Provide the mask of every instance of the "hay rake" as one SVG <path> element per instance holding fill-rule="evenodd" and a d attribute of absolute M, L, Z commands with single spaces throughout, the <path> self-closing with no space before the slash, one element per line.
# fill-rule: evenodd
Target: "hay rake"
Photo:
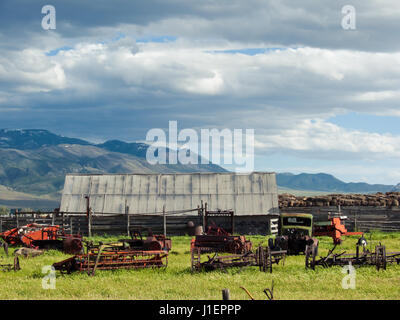
<path fill-rule="evenodd" d="M 328 254 L 324 257 L 317 258 L 317 247 L 307 246 L 306 250 L 305 263 L 306 268 L 310 268 L 314 270 L 316 266 L 321 266 L 325 268 L 336 266 L 342 266 L 350 264 L 354 266 L 375 266 L 377 270 L 386 269 L 388 263 L 393 263 L 400 264 L 400 252 L 386 252 L 386 247 L 380 244 L 376 246 L 374 252 L 370 251 L 363 246 L 357 244 L 356 249 L 356 253 L 346 253 L 346 251 L 339 253 L 333 253 L 336 247 L 336 245 L 331 249 L 329 250 Z M 362 246 L 362 252 L 360 249 Z"/>
<path fill-rule="evenodd" d="M 94 275 L 96 270 L 130 269 L 149 268 L 158 268 L 167 267 L 168 263 L 168 253 L 171 247 L 171 243 L 170 239 L 160 238 L 156 236 L 150 236 L 146 240 L 138 239 L 123 239 L 116 243 L 100 244 L 87 243 L 87 254 L 79 254 L 62 261 L 53 264 L 54 268 L 62 273 L 81 272 L 86 272 L 90 275 Z"/>
<path fill-rule="evenodd" d="M 260 247 L 257 248 L 256 252 L 248 251 L 244 253 L 238 254 L 222 255 L 223 251 L 216 251 L 209 248 L 202 248 L 200 247 L 192 248 L 191 257 L 191 265 L 192 271 L 198 271 L 203 270 L 207 271 L 218 270 L 224 270 L 233 267 L 240 267 L 240 268 L 252 266 L 259 266 L 260 271 L 267 272 L 267 271 L 272 272 L 272 265 L 277 264 L 285 259 L 286 251 L 272 251 L 268 248 Z M 207 260 L 201 263 L 201 256 L 206 253 L 213 253 L 213 256 L 207 254 Z"/>
<path fill-rule="evenodd" d="M 76 255 L 68 259 L 53 264 L 53 267 L 63 273 L 70 273 L 75 271 L 82 272 L 86 272 L 91 275 L 94 275 L 96 270 L 130 269 L 147 268 L 156 268 L 167 267 L 168 261 L 168 252 L 160 250 L 150 251 L 126 250 L 105 250 L 101 247 L 94 250 L 90 250 L 88 254 Z"/>

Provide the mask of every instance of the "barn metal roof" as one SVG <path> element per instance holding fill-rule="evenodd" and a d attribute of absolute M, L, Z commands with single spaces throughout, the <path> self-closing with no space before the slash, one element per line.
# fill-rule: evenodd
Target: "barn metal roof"
<path fill-rule="evenodd" d="M 232 173 L 188 173 L 166 174 L 106 174 L 102 175 L 90 174 L 67 174 L 65 181 L 60 210 L 67 213 L 86 213 L 86 196 L 90 196 L 90 206 L 94 213 L 116 213 L 147 214 L 162 212 L 164 204 L 167 212 L 171 212 L 194 209 L 201 205 L 201 201 L 208 204 L 209 210 L 226 210 L 231 209 L 235 211 L 235 215 L 257 215 L 278 213 L 278 199 L 275 173 L 261 172 L 255 172 L 250 174 Z"/>

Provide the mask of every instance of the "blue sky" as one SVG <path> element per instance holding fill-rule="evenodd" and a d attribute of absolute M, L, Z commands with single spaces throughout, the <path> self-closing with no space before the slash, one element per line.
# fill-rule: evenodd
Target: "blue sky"
<path fill-rule="evenodd" d="M 97 142 L 113 139 L 142 142 L 151 128 L 168 128 L 168 121 L 176 120 L 180 129 L 189 128 L 200 130 L 204 128 L 255 129 L 255 169 L 282 172 L 323 172 L 330 173 L 345 181 L 396 184 L 400 182 L 400 130 L 397 124 L 400 116 L 400 41 L 400 2 L 393 0 L 372 1 L 353 0 L 357 19 L 356 30 L 345 31 L 342 27 L 342 8 L 347 1 L 319 2 L 307 0 L 295 4 L 290 0 L 208 1 L 181 0 L 167 1 L 153 0 L 145 1 L 51 1 L 56 10 L 57 24 L 55 30 L 43 30 L 41 26 L 43 1 L 5 0 L 0 3 L 0 128 L 34 128 L 47 129 L 62 135 L 82 138 Z"/>
<path fill-rule="evenodd" d="M 397 135 L 400 134 L 400 120 L 398 117 L 388 116 L 384 116 L 365 114 L 352 112 L 347 114 L 341 115 L 337 115 L 329 119 L 329 122 L 336 124 L 344 128 L 351 129 L 355 129 L 368 132 L 374 132 L 382 134 L 388 133 Z"/>

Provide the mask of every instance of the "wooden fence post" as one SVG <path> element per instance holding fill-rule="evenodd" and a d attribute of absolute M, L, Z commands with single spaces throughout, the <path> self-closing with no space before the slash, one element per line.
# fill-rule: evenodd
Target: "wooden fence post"
<path fill-rule="evenodd" d="M 0 218 L 0 233 L 4 232 L 3 231 L 3 220 L 4 219 Z"/>
<path fill-rule="evenodd" d="M 127 235 L 129 238 L 130 234 L 130 219 L 129 210 L 129 206 L 126 206 L 125 204 L 125 210 L 127 225 Z"/>
<path fill-rule="evenodd" d="M 18 209 L 15 213 L 16 217 L 16 223 L 18 229 L 19 227 L 19 222 L 18 213 Z"/>
<path fill-rule="evenodd" d="M 357 222 L 357 215 L 355 211 L 354 218 L 354 231 L 357 232 L 358 231 Z"/>
<path fill-rule="evenodd" d="M 165 207 L 165 203 L 163 206 L 163 223 L 164 237 L 166 237 L 167 230 L 166 229 L 166 216 Z"/>
<path fill-rule="evenodd" d="M 73 232 L 73 218 L 71 215 L 69 219 L 70 229 L 70 233 L 72 236 Z"/>
<path fill-rule="evenodd" d="M 92 210 L 89 210 L 88 219 L 88 236 L 91 237 L 92 235 L 91 229 L 92 221 Z"/>
<path fill-rule="evenodd" d="M 203 231 L 204 229 L 203 221 L 204 209 L 203 200 L 201 200 L 201 210 L 199 214 L 200 219 L 199 223 L 203 226 Z"/>
<path fill-rule="evenodd" d="M 203 215 L 203 223 L 202 221 L 203 227 L 203 231 L 206 232 L 207 232 L 206 229 L 206 222 L 207 206 L 208 206 L 207 203 L 207 201 L 204 206 Z"/>
<path fill-rule="evenodd" d="M 222 299 L 225 300 L 230 300 L 230 294 L 229 289 L 223 289 L 222 292 Z"/>
<path fill-rule="evenodd" d="M 56 212 L 53 212 L 52 215 L 52 224 L 54 227 L 55 223 L 55 218 Z"/>

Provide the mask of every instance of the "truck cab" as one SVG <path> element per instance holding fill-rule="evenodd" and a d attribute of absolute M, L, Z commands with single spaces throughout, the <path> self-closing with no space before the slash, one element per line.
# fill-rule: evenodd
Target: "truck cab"
<path fill-rule="evenodd" d="M 312 236 L 313 226 L 313 214 L 301 214 L 291 213 L 289 214 L 281 214 L 280 219 L 280 234 L 281 236 L 297 234 L 302 235 Z"/>
<path fill-rule="evenodd" d="M 307 246 L 318 246 L 318 239 L 312 238 L 313 230 L 313 218 L 312 214 L 294 213 L 285 213 L 280 215 L 279 224 L 279 235 L 275 239 L 275 243 L 270 242 L 269 246 L 276 249 L 287 250 L 289 255 L 296 255 L 305 252 Z"/>

